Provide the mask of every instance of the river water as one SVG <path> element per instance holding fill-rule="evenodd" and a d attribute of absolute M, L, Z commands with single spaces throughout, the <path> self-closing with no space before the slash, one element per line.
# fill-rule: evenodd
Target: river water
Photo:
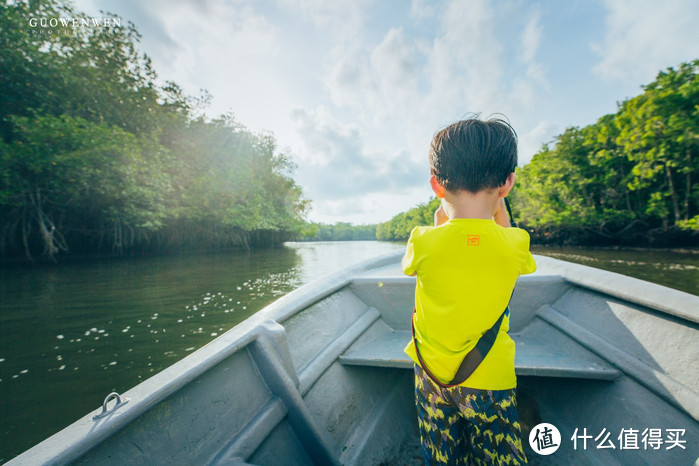
<path fill-rule="evenodd" d="M 202 346 L 284 294 L 325 274 L 363 260 L 403 249 L 404 244 L 379 242 L 320 242 L 316 243 L 287 243 L 283 248 L 218 254 L 100 261 L 0 270 L 0 463 L 4 462 L 98 407 L 109 392 L 116 391 L 122 393 Z M 626 251 L 535 248 L 534 252 L 631 275 L 699 295 L 699 254 L 677 252 Z"/>

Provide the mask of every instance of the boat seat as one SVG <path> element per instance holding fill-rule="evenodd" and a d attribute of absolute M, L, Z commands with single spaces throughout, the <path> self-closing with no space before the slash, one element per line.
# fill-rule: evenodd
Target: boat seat
<path fill-rule="evenodd" d="M 537 318 L 520 332 L 510 335 L 516 343 L 515 372 L 521 376 L 558 377 L 609 380 L 615 380 L 622 373 L 608 363 L 542 320 Z M 410 331 L 391 331 L 386 332 L 380 338 L 369 341 L 351 348 L 340 356 L 340 362 L 345 365 L 402 368 L 413 369 L 413 361 L 402 351 L 411 339 Z M 538 337 L 544 334 L 545 338 Z"/>

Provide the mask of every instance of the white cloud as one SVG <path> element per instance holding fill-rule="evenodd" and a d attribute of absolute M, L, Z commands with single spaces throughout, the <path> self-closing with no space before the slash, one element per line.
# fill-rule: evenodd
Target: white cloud
<path fill-rule="evenodd" d="M 414 163 L 406 151 L 388 152 L 366 147 L 362 133 L 356 125 L 343 124 L 334 119 L 327 108 L 321 108 L 311 111 L 296 109 L 292 115 L 298 132 L 304 143 L 299 153 L 293 154 L 299 166 L 296 177 L 309 197 L 314 199 L 314 215 L 330 216 L 336 215 L 337 209 L 343 206 L 353 205 L 352 213 L 348 209 L 347 214 L 360 212 L 365 215 L 374 215 L 378 213 L 365 211 L 374 204 L 359 199 L 384 196 L 387 191 L 399 196 L 422 182 L 426 183 L 428 172 L 426 161 L 422 164 Z"/>
<path fill-rule="evenodd" d="M 529 19 L 522 35 L 521 44 L 522 51 L 521 54 L 521 60 L 526 63 L 533 61 L 540 45 L 543 30 L 540 24 L 540 19 L 541 15 L 539 10 L 534 10 L 534 12 Z"/>
<path fill-rule="evenodd" d="M 386 33 L 380 43 L 376 45 L 355 43 L 351 46 L 341 46 L 332 51 L 327 59 L 328 71 L 325 78 L 325 83 L 332 101 L 337 107 L 350 109 L 358 122 L 368 125 L 390 126 L 392 121 L 404 119 L 418 110 L 424 99 L 419 88 L 421 70 L 418 62 L 424 59 L 419 54 L 413 42 L 404 35 L 402 28 L 392 28 Z"/>
<path fill-rule="evenodd" d="M 358 122 L 390 126 L 390 121 L 401 121 L 405 135 L 415 131 L 423 135 L 430 134 L 439 127 L 474 111 L 492 112 L 501 110 L 501 103 L 507 100 L 500 87 L 500 79 L 503 73 L 502 60 L 503 49 L 494 31 L 494 15 L 489 3 L 480 1 L 474 2 L 453 1 L 438 14 L 436 33 L 428 42 L 422 37 L 407 36 L 401 26 L 389 29 L 378 44 L 367 44 L 358 39 L 352 43 L 335 48 L 327 60 L 328 68 L 325 82 L 334 105 L 351 109 Z M 426 7 L 414 2 L 413 9 L 422 11 Z M 430 129 L 421 131 L 418 127 Z"/>
<path fill-rule="evenodd" d="M 435 12 L 434 4 L 429 2 L 429 0 L 412 0 L 411 4 L 411 8 L 410 12 L 411 16 L 417 20 L 423 20 L 429 18 L 433 16 Z"/>
<path fill-rule="evenodd" d="M 388 191 L 363 195 L 358 195 L 350 199 L 320 199 L 313 202 L 313 209 L 309 216 L 310 220 L 326 223 L 347 222 L 358 224 L 382 223 L 389 220 L 400 212 L 405 211 L 427 201 L 432 193 L 426 181 L 422 186 L 414 188 L 398 193 Z"/>
<path fill-rule="evenodd" d="M 377 92 L 376 84 L 365 55 L 357 52 L 352 53 L 338 50 L 331 53 L 338 58 L 329 60 L 332 64 L 328 65 L 330 69 L 325 79 L 325 83 L 333 103 L 338 106 L 342 106 L 360 108 L 368 103 L 375 107 L 371 96 L 375 96 Z"/>
<path fill-rule="evenodd" d="M 201 12 L 190 3 L 182 4 L 178 9 L 174 5 L 165 10 L 159 10 L 167 29 L 180 48 L 178 59 L 162 66 L 174 75 L 184 77 L 183 84 L 190 92 L 198 87 L 208 89 L 213 95 L 213 112 L 220 113 L 232 109 L 247 124 L 260 129 L 271 116 L 265 109 L 287 103 L 289 94 L 283 78 L 277 73 L 277 63 L 283 59 L 276 28 L 263 16 L 244 4 L 216 1 L 209 4 L 208 12 Z"/>
<path fill-rule="evenodd" d="M 676 65 L 681 62 L 696 59 L 699 54 L 699 42 L 697 38 L 697 26 L 699 22 L 699 9 L 695 0 L 676 0 L 668 1 L 646 0 L 606 0 L 605 4 L 608 10 L 606 35 L 602 43 L 593 43 L 592 48 L 601 56 L 601 60 L 593 69 L 606 80 L 630 80 L 638 85 L 651 81 L 661 69 Z"/>
<path fill-rule="evenodd" d="M 291 118 L 296 124 L 296 129 L 303 139 L 306 149 L 301 158 L 305 163 L 319 167 L 341 167 L 345 165 L 352 167 L 356 158 L 362 156 L 362 147 L 358 128 L 354 125 L 342 125 L 335 121 L 326 107 L 321 107 L 314 111 L 308 111 L 301 109 L 295 109 L 292 113 Z"/>
<path fill-rule="evenodd" d="M 429 59 L 431 94 L 430 103 L 440 109 L 444 106 L 451 107 L 451 112 L 458 112 L 462 115 L 471 111 L 481 111 L 490 112 L 499 110 L 502 99 L 499 89 L 499 82 L 503 72 L 501 57 L 503 50 L 495 34 L 494 16 L 489 3 L 484 0 L 477 0 L 470 2 L 453 1 L 444 12 L 441 19 L 441 35 L 435 38 Z"/>
<path fill-rule="evenodd" d="M 277 0 L 278 4 L 285 8 L 287 12 L 291 12 L 295 16 L 299 16 L 310 20 L 316 27 L 320 27 L 325 29 L 337 38 L 338 37 L 349 38 L 362 27 L 364 20 L 364 11 L 366 0 Z"/>
<path fill-rule="evenodd" d="M 554 123 L 542 119 L 533 129 L 518 137 L 518 165 L 522 166 L 528 163 L 532 159 L 533 155 L 540 151 L 543 145 L 551 141 L 553 137 L 561 131 L 560 127 Z"/>
<path fill-rule="evenodd" d="M 400 189 L 408 183 L 417 181 L 419 171 L 425 171 L 426 167 L 412 162 L 406 151 L 387 152 L 365 147 L 362 133 L 356 125 L 341 124 L 332 117 L 327 109 L 322 107 L 314 111 L 295 109 L 292 115 L 297 130 L 304 142 L 305 152 L 296 155 L 301 165 L 299 172 L 310 189 L 330 198 L 341 198 L 347 195 L 375 192 L 386 189 Z"/>
<path fill-rule="evenodd" d="M 550 86 L 546 77 L 546 71 L 542 64 L 536 63 L 530 63 L 523 74 L 519 74 L 513 77 L 511 90 L 508 94 L 511 107 L 516 113 L 535 104 L 537 100 L 543 98 L 539 90 L 548 90 Z"/>
<path fill-rule="evenodd" d="M 383 95 L 390 99 L 396 97 L 401 101 L 399 96 L 391 96 L 390 93 L 395 90 L 406 90 L 411 93 L 416 92 L 417 76 L 417 59 L 415 55 L 415 47 L 405 36 L 401 28 L 393 28 L 388 31 L 383 40 L 371 53 L 370 58 L 371 65 L 379 82 L 379 87 Z"/>
<path fill-rule="evenodd" d="M 440 11 L 416 12 L 427 7 L 414 1 L 411 14 L 419 19 L 434 16 L 436 35 L 425 37 L 407 35 L 402 27 L 389 28 L 378 42 L 373 44 L 359 38 L 353 43 L 338 44 L 326 58 L 327 69 L 324 80 L 333 105 L 320 110 L 295 112 L 296 125 L 306 151 L 298 174 L 315 206 L 315 213 L 324 212 L 327 216 L 346 205 L 341 199 L 351 196 L 353 208 L 369 209 L 372 204 L 361 200 L 364 189 L 391 199 L 390 192 L 422 192 L 425 200 L 429 197 L 427 155 L 430 140 L 435 131 L 475 111 L 482 112 L 484 116 L 499 112 L 511 117 L 521 115 L 520 120 L 533 127 L 522 139 L 521 152 L 525 161 L 541 147 L 542 137 L 550 137 L 551 124 L 532 121 L 531 104 L 548 85 L 545 67 L 535 59 L 543 36 L 539 10 L 532 10 L 528 21 L 521 21 L 519 59 L 513 60 L 518 73 L 505 76 L 505 60 L 516 58 L 514 47 L 509 58 L 497 31 L 494 6 L 486 1 L 468 2 L 453 1 Z M 412 206 L 400 203 L 395 208 L 395 214 Z M 336 117 L 341 114 L 352 125 L 340 124 Z M 511 16 L 522 16 L 522 10 L 516 10 Z M 374 215 L 367 209 L 364 216 Z"/>

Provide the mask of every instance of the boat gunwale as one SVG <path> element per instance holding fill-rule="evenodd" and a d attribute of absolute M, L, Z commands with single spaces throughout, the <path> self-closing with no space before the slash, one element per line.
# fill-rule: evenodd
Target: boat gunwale
<path fill-rule="evenodd" d="M 548 268 L 554 269 L 550 275 L 560 275 L 568 282 L 574 285 L 596 291 L 633 303 L 676 317 L 695 323 L 699 323 L 699 296 L 679 290 L 621 274 L 589 266 L 564 261 L 546 256 L 534 255 L 536 261 Z M 537 275 L 529 277 L 521 277 L 531 279 Z"/>

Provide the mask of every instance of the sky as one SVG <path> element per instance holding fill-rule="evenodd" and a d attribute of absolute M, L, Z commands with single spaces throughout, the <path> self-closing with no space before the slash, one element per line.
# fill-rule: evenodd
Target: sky
<path fill-rule="evenodd" d="M 519 135 L 519 164 L 524 166 L 541 147 L 569 127 L 590 125 L 603 115 L 616 112 L 617 104 L 642 92 L 642 86 L 653 81 L 659 71 L 699 57 L 699 4 L 694 0 L 458 0 L 440 1 L 418 0 L 76 0 L 75 7 L 88 15 L 98 16 L 101 9 L 133 22 L 142 35 L 140 50 L 149 56 L 160 79 L 177 82 L 188 95 L 197 96 L 203 88 L 213 96 L 205 114 L 214 117 L 226 112 L 254 132 L 273 134 L 281 151 L 290 156 L 297 166 L 292 175 L 313 205 L 307 220 L 326 223 L 345 222 L 364 224 L 388 221 L 394 216 L 430 199 L 428 151 L 431 138 L 437 130 L 475 113 L 505 115 Z"/>

